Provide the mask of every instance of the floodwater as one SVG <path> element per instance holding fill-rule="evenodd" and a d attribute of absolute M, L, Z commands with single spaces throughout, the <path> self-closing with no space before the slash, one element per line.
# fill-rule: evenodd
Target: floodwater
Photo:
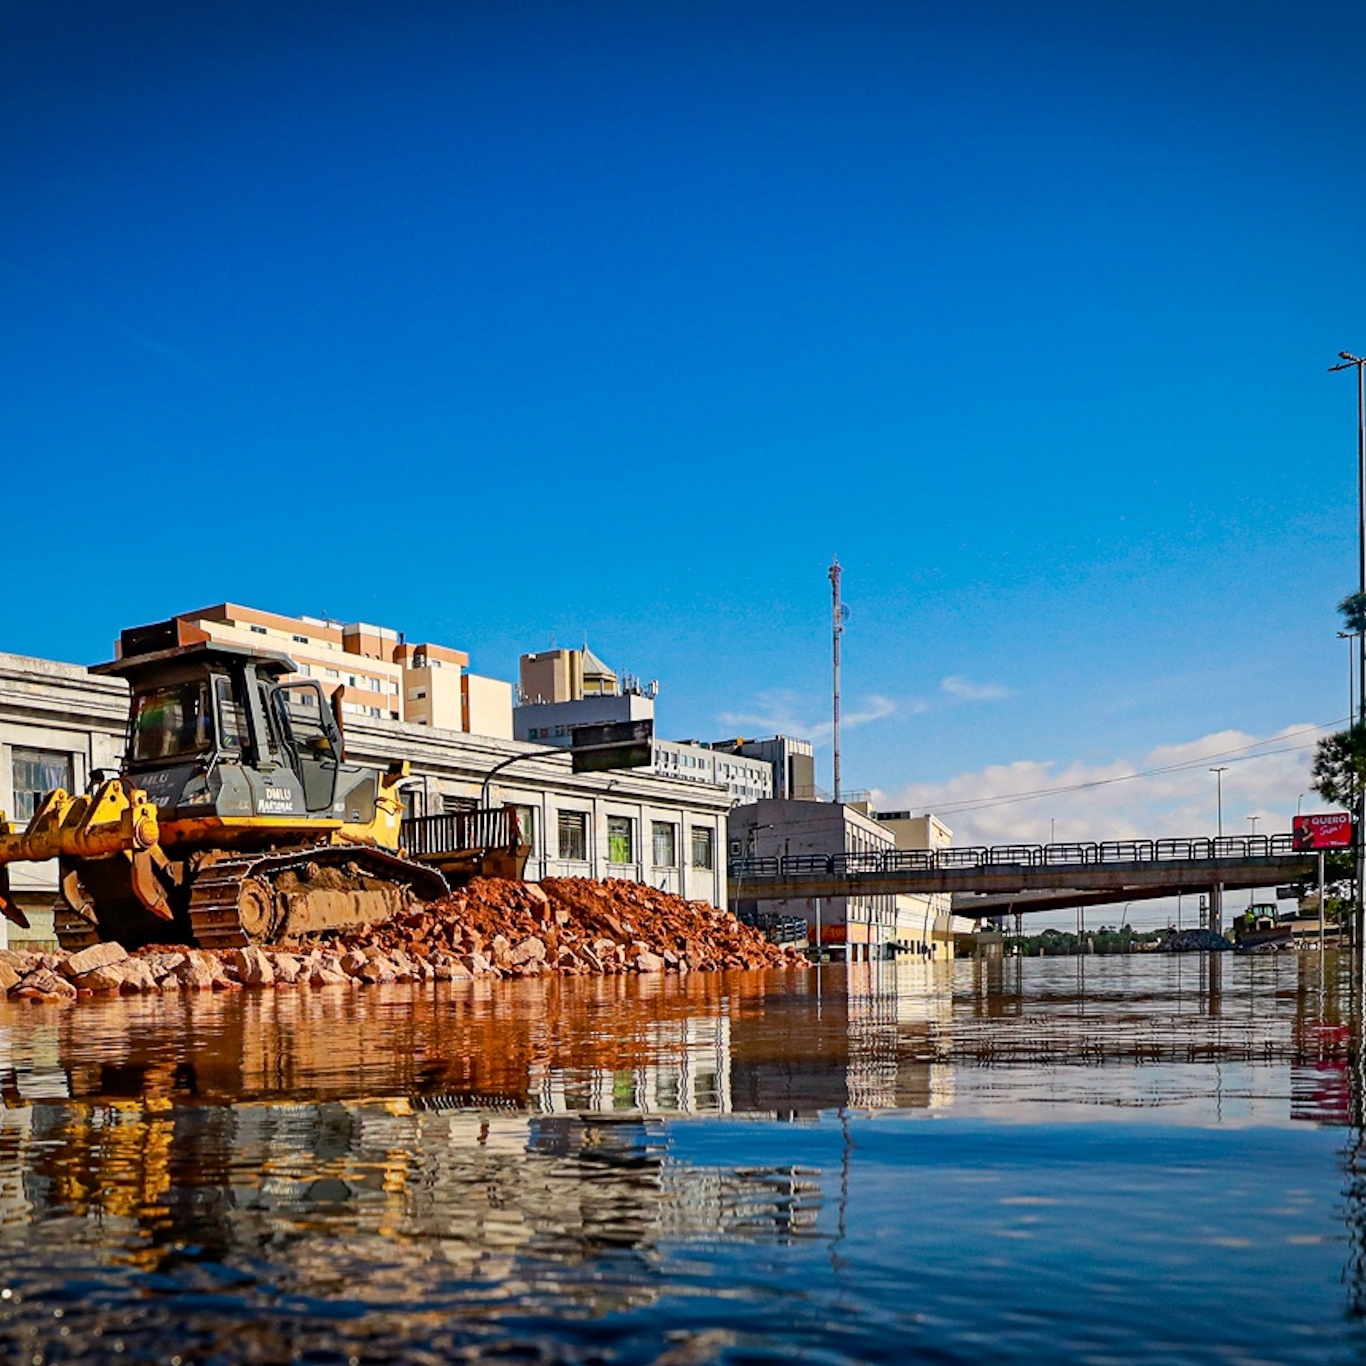
<path fill-rule="evenodd" d="M 1349 1362 L 1366 1357 L 1366 1178 L 1362 1170 L 1362 1078 L 1347 1004 L 1348 965 L 1308 954 L 1251 959 L 1154 956 L 859 966 L 808 972 L 166 996 L 53 1007 L 0 1003 L 0 1358 L 6 1361 L 531 1362 L 698 1364 L 803 1361 Z"/>

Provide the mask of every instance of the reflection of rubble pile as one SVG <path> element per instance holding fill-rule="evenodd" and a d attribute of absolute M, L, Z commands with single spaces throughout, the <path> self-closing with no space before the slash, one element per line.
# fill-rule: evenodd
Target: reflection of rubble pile
<path fill-rule="evenodd" d="M 72 999 L 82 993 L 124 993 L 294 985 L 345 985 L 561 975 L 594 975 L 804 967 L 802 957 L 769 943 L 725 911 L 633 883 L 554 878 L 540 885 L 479 878 L 450 897 L 361 930 L 284 945 L 215 951 L 155 946 L 130 954 L 114 943 L 101 943 L 71 955 L 0 952 L 0 985 L 11 997 L 43 1000 Z"/>

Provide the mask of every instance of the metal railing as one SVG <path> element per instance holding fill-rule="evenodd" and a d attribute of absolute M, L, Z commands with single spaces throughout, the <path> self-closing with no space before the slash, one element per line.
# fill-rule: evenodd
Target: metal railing
<path fill-rule="evenodd" d="M 807 941 L 809 933 L 804 917 L 784 915 L 778 913 L 740 910 L 736 917 L 741 923 L 761 931 L 769 941 L 778 945 L 803 943 Z"/>
<path fill-rule="evenodd" d="M 730 859 L 728 869 L 730 878 L 789 878 L 805 874 L 840 876 L 957 869 L 1010 868 L 1073 868 L 1113 864 L 1180 862 L 1289 857 L 1297 853 L 1290 834 L 1145 840 L 1128 840 L 1040 845 L 1017 844 L 988 847 L 947 848 L 933 851 L 891 849 L 833 854 L 803 854 L 776 856 L 744 856 Z"/>
<path fill-rule="evenodd" d="M 412 857 L 418 858 L 486 849 L 512 848 L 520 841 L 520 830 L 515 811 L 505 806 L 405 818 L 401 826 L 401 841 Z"/>

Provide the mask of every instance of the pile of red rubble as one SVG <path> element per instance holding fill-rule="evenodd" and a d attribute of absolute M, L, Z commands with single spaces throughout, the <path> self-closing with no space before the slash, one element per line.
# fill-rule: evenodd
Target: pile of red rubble
<path fill-rule="evenodd" d="M 155 992 L 188 989 L 224 990 L 294 984 L 329 985 L 470 980 L 474 978 L 676 972 L 805 967 L 800 954 L 768 943 L 760 933 L 712 906 L 627 882 L 553 878 L 538 885 L 478 878 L 450 896 L 362 930 L 316 937 L 296 943 L 215 951 L 160 945 L 129 954 L 116 944 L 102 943 L 69 955 L 0 951 L 0 986 L 10 997 L 43 1000 L 73 999 L 82 994 Z"/>

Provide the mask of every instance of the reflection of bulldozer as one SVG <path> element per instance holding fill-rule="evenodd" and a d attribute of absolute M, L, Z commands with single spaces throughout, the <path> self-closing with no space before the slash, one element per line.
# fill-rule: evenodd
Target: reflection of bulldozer
<path fill-rule="evenodd" d="M 318 681 L 280 681 L 296 669 L 287 655 L 208 641 L 194 628 L 174 620 L 122 633 L 120 658 L 92 671 L 127 678 L 132 690 L 126 754 L 121 775 L 96 774 L 88 795 L 48 792 L 23 831 L 0 819 L 0 912 L 20 924 L 28 923 L 9 895 L 8 863 L 58 859 L 61 897 L 55 914 L 58 939 L 68 950 L 109 938 L 130 947 L 172 941 L 219 947 L 271 941 L 326 929 L 358 926 L 389 917 L 414 901 L 436 899 L 449 890 L 442 866 L 465 872 L 481 870 L 480 855 L 501 853 L 497 871 L 519 876 L 524 860 L 511 812 L 482 813 L 484 837 L 502 842 L 497 850 L 424 850 L 421 862 L 400 851 L 403 811 L 400 790 L 407 764 L 391 764 L 386 771 L 346 762 L 340 725 Z"/>

